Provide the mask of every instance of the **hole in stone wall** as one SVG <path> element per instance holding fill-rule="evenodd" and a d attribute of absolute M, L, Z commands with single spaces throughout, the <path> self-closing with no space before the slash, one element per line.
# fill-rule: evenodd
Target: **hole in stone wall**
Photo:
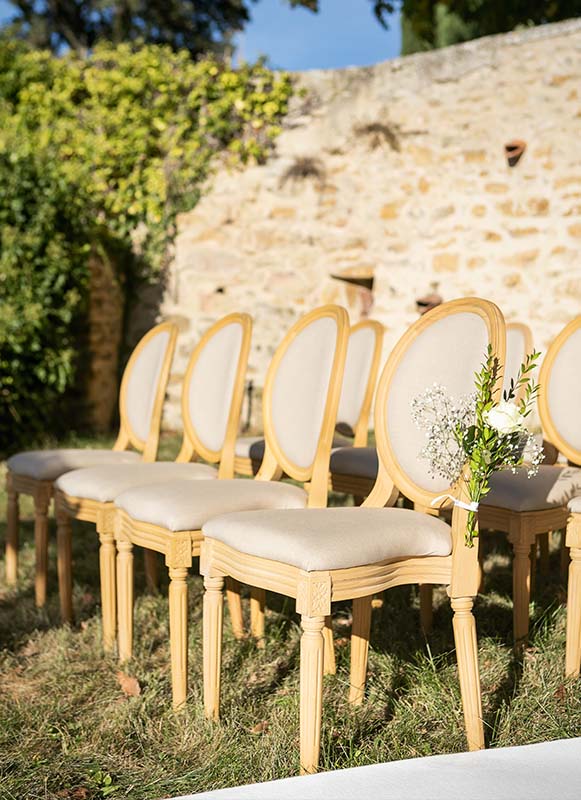
<path fill-rule="evenodd" d="M 526 150 L 526 141 L 516 139 L 509 142 L 504 146 L 505 155 L 509 167 L 515 167 Z"/>

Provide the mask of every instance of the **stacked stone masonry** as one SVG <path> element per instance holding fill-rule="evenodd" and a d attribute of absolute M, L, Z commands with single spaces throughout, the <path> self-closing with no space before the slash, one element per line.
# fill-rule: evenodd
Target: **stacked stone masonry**
<path fill-rule="evenodd" d="M 273 158 L 265 165 L 216 175 L 207 194 L 193 211 L 183 215 L 160 313 L 180 322 L 181 334 L 164 425 L 173 429 L 180 428 L 179 387 L 191 349 L 205 328 L 219 317 L 235 310 L 249 312 L 256 318 L 249 375 L 260 388 L 270 358 L 287 327 L 302 313 L 325 302 L 346 304 L 355 322 L 367 303 L 363 293 L 329 276 L 338 273 L 375 275 L 374 302 L 370 315 L 386 325 L 385 355 L 417 314 L 416 299 L 436 288 L 445 300 L 474 294 L 496 301 L 508 320 L 522 320 L 532 327 L 536 345 L 542 349 L 581 307 L 581 20 L 478 40 L 434 52 L 414 55 L 369 67 L 302 73 L 296 78 L 307 94 L 296 99 Z M 503 146 L 512 139 L 524 139 L 528 148 L 516 167 L 508 168 Z"/>

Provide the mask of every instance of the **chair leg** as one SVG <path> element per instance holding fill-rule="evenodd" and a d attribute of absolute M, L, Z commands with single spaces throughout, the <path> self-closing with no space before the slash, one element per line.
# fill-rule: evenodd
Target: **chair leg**
<path fill-rule="evenodd" d="M 265 646 L 264 639 L 264 632 L 265 628 L 264 621 L 265 611 L 266 593 L 264 589 L 253 587 L 251 588 L 250 611 L 250 617 L 251 633 L 257 642 L 257 646 L 261 648 Z"/>
<path fill-rule="evenodd" d="M 431 632 L 433 621 L 433 586 L 430 584 L 420 584 L 420 617 L 422 630 L 426 636 Z"/>
<path fill-rule="evenodd" d="M 42 607 L 46 604 L 47 588 L 48 554 L 48 509 L 51 498 L 41 491 L 34 498 L 35 526 L 34 524 L 35 544 L 35 602 L 37 607 Z"/>
<path fill-rule="evenodd" d="M 62 623 L 73 623 L 72 592 L 72 520 L 64 510 L 60 509 L 57 512 L 57 564 L 60 604 Z M 39 562 L 37 548 L 37 567 Z M 37 606 L 38 604 L 38 593 L 37 595 Z"/>
<path fill-rule="evenodd" d="M 565 671 L 567 677 L 578 677 L 580 672 L 581 654 L 581 548 L 571 547 L 571 560 L 569 571 L 567 608 L 566 660 Z"/>
<path fill-rule="evenodd" d="M 10 473 L 8 473 L 6 486 L 7 496 L 7 519 L 6 536 L 5 569 L 6 581 L 8 585 L 13 585 L 17 582 L 18 572 L 19 519 L 19 494 L 14 490 Z"/>
<path fill-rule="evenodd" d="M 301 639 L 300 654 L 300 768 L 301 774 L 313 773 L 317 771 L 319 759 L 322 711 L 322 692 L 324 649 L 324 642 L 322 632 L 324 625 L 324 617 L 311 617 L 303 615 L 300 620 L 303 631 Z"/>
<path fill-rule="evenodd" d="M 224 579 L 220 577 L 205 577 L 204 582 L 205 590 L 203 602 L 203 663 L 204 685 L 204 702 L 205 714 L 208 719 L 218 720 L 220 711 L 221 655 L 222 647 L 223 613 L 223 591 Z"/>
<path fill-rule="evenodd" d="M 115 646 L 116 630 L 116 553 L 114 536 L 112 532 L 99 532 L 100 546 L 99 556 L 100 568 L 100 582 L 102 617 L 102 625 L 103 647 L 106 652 L 112 652 Z"/>
<path fill-rule="evenodd" d="M 472 613 L 473 598 L 469 597 L 451 598 L 451 604 L 454 612 L 453 627 L 457 657 L 460 685 L 468 745 L 470 751 L 484 749 L 484 733 L 482 717 L 481 695 L 475 619 Z"/>
<path fill-rule="evenodd" d="M 169 567 L 170 580 L 169 591 L 169 616 L 173 708 L 177 709 L 185 703 L 187 695 L 188 644 L 187 611 L 187 599 L 188 593 L 186 580 L 188 571 L 186 567 Z"/>
<path fill-rule="evenodd" d="M 485 591 L 485 578 L 484 565 L 485 557 L 483 548 L 481 540 L 478 553 L 479 573 L 479 582 L 478 593 L 482 595 Z"/>
<path fill-rule="evenodd" d="M 513 544 L 514 553 L 513 570 L 513 617 L 515 648 L 520 650 L 526 642 L 528 636 L 529 624 L 530 580 L 531 567 L 530 554 L 530 545 L 528 541 Z"/>
<path fill-rule="evenodd" d="M 226 577 L 226 594 L 233 633 L 236 639 L 243 639 L 245 635 L 244 624 L 241 600 L 241 588 L 240 583 L 231 577 Z"/>
<path fill-rule="evenodd" d="M 127 661 L 132 657 L 133 621 L 133 590 L 134 586 L 133 565 L 133 544 L 129 541 L 117 539 L 117 558 L 116 567 L 117 589 L 118 635 L 118 657 L 121 662 Z"/>
<path fill-rule="evenodd" d="M 159 588 L 158 571 L 158 557 L 156 552 L 148 549 L 144 549 L 144 561 L 146 585 L 148 591 L 153 594 L 157 594 Z"/>
<path fill-rule="evenodd" d="M 562 532 L 562 538 L 560 552 L 560 566 L 561 580 L 565 580 L 568 572 L 570 559 L 569 548 L 566 544 L 566 532 L 565 528 Z"/>
<path fill-rule="evenodd" d="M 336 674 L 336 668 L 332 620 L 332 616 L 330 615 L 325 617 L 325 625 L 323 630 L 324 646 L 324 674 Z"/>
<path fill-rule="evenodd" d="M 349 702 L 353 704 L 361 704 L 364 697 L 366 678 L 372 607 L 371 603 L 372 597 L 366 597 L 353 599 L 353 619 L 351 639 L 350 691 L 349 696 Z"/>
<path fill-rule="evenodd" d="M 530 547 L 529 557 L 530 561 L 530 597 L 534 596 L 536 589 L 537 565 L 537 543 L 536 538 L 534 542 Z"/>

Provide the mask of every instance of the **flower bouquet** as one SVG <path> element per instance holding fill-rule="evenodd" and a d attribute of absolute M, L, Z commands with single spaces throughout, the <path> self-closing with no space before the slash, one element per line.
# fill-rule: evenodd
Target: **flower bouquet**
<path fill-rule="evenodd" d="M 529 478 L 535 474 L 543 458 L 542 448 L 526 427 L 525 420 L 531 412 L 540 387 L 534 380 L 533 373 L 540 354 L 536 352 L 527 356 L 518 373 L 503 394 L 503 398 L 497 405 L 493 399 L 498 382 L 502 379 L 499 362 L 489 346 L 486 359 L 481 369 L 475 376 L 475 390 L 472 394 L 455 399 L 448 396 L 444 387 L 436 384 L 412 400 L 412 416 L 417 426 L 426 433 L 426 443 L 418 457 L 429 461 L 431 475 L 444 477 L 452 485 L 464 480 L 470 501 L 469 505 L 448 495 L 437 498 L 434 503 L 447 497 L 469 510 L 465 542 L 471 548 L 477 535 L 476 514 L 480 499 L 490 491 L 490 477 L 497 471 L 508 468 L 516 472 L 516 468 L 523 464 L 526 451 Z M 517 403 L 516 398 L 524 386 L 524 393 Z"/>

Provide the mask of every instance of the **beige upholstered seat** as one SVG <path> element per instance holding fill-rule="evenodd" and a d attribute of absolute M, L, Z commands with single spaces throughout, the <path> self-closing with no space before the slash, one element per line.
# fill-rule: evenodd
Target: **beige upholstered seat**
<path fill-rule="evenodd" d="M 119 494 L 132 488 L 154 484 L 169 480 L 205 480 L 217 478 L 217 469 L 209 465 L 198 463 L 155 462 L 157 463 L 120 464 L 75 470 L 60 477 L 55 484 L 57 489 L 72 497 L 81 497 L 103 503 L 112 502 Z"/>
<path fill-rule="evenodd" d="M 256 509 L 275 509 L 302 508 L 306 506 L 307 494 L 302 488 L 286 483 L 271 481 L 250 481 L 234 479 L 200 483 L 183 480 L 132 489 L 122 493 L 115 499 L 115 505 L 127 513 L 132 519 L 160 526 L 170 531 L 189 531 L 200 530 L 206 521 L 219 514 Z"/>
<path fill-rule="evenodd" d="M 342 447 L 332 452 L 330 462 L 330 470 L 333 474 L 342 475 L 351 475 L 368 479 L 373 481 L 377 478 L 378 468 L 378 456 L 375 447 Z"/>
<path fill-rule="evenodd" d="M 204 524 L 203 533 L 246 554 L 290 564 L 306 571 L 343 569 L 398 558 L 424 556 L 448 556 L 452 547 L 450 526 L 438 518 L 399 508 L 332 508 L 328 509 L 304 509 L 292 511 L 267 511 L 236 513 L 217 517 Z"/>
<path fill-rule="evenodd" d="M 581 495 L 573 497 L 569 502 L 568 507 L 569 511 L 576 513 L 581 513 Z"/>
<path fill-rule="evenodd" d="M 541 466 L 535 476 L 528 478 L 526 467 L 519 468 L 516 473 L 506 470 L 493 475 L 490 482 L 491 490 L 481 501 L 481 505 L 509 509 L 517 512 L 536 511 L 565 505 L 574 496 L 581 493 L 581 469 L 554 465 L 555 466 Z"/>
<path fill-rule="evenodd" d="M 255 462 L 260 463 L 264 457 L 265 445 L 265 441 L 263 437 L 258 436 L 240 437 L 236 440 L 235 450 L 235 455 L 240 458 L 249 458 Z M 352 448 L 352 442 L 349 438 L 338 433 L 334 434 L 332 448 L 337 449 L 348 447 Z"/>
<path fill-rule="evenodd" d="M 108 465 L 135 464 L 140 462 L 141 454 L 129 451 L 121 451 L 86 449 L 64 449 L 25 451 L 16 454 L 7 460 L 7 466 L 12 472 L 39 480 L 48 481 L 53 481 L 69 471 L 100 465 Z"/>

